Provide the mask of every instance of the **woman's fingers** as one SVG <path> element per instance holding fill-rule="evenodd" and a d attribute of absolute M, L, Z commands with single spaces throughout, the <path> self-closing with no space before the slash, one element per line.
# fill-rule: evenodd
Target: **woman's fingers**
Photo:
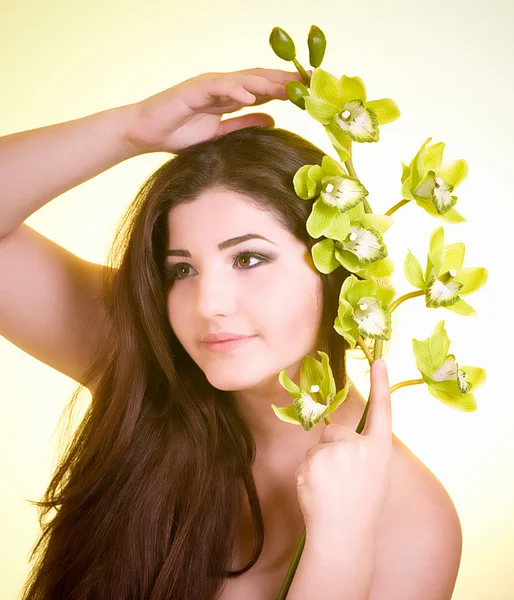
<path fill-rule="evenodd" d="M 369 435 L 383 440 L 388 443 L 392 443 L 392 414 L 390 388 L 388 376 L 387 365 L 383 359 L 378 359 L 373 362 L 371 368 L 370 402 L 365 425 L 362 432 L 363 435 Z"/>
<path fill-rule="evenodd" d="M 225 135 L 236 130 L 254 126 L 271 127 L 275 127 L 275 122 L 272 116 L 265 113 L 249 113 L 249 114 L 241 116 L 223 120 L 220 123 L 216 136 Z"/>

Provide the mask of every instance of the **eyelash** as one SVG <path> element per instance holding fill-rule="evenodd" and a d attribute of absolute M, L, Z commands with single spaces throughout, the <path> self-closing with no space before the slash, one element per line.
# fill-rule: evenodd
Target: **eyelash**
<path fill-rule="evenodd" d="M 231 258 L 234 262 L 242 256 L 249 256 L 253 258 L 257 258 L 260 262 L 254 265 L 246 267 L 240 267 L 244 270 L 248 270 L 256 267 L 265 262 L 268 262 L 272 259 L 268 256 L 243 249 L 238 252 L 231 254 Z M 185 266 L 189 267 L 189 263 L 178 263 L 174 265 L 165 265 L 165 275 L 168 283 L 173 283 L 176 281 L 181 281 L 187 278 L 187 276 L 178 277 L 178 272 L 179 268 Z"/>

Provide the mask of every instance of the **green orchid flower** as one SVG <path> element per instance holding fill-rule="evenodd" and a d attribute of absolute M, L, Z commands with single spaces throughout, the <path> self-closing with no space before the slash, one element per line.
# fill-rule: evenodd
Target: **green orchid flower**
<path fill-rule="evenodd" d="M 383 235 L 393 223 L 391 217 L 369 213 L 365 213 L 363 205 L 359 205 L 343 214 L 339 213 L 322 229 L 322 234 L 327 238 L 316 243 L 312 248 L 311 252 L 315 266 L 321 273 L 328 274 L 341 265 L 349 271 L 365 279 L 374 278 L 383 278 L 391 276 L 395 270 L 394 262 L 388 257 L 388 250 L 383 239 Z M 316 214 L 313 218 L 311 212 L 310 219 L 316 219 Z"/>
<path fill-rule="evenodd" d="M 392 331 L 391 322 L 391 314 L 389 307 L 396 293 L 393 285 L 379 285 L 377 279 L 373 277 L 367 280 L 358 280 L 354 275 L 350 275 L 344 281 L 340 292 L 338 314 L 334 322 L 334 329 L 347 340 L 351 348 L 354 349 L 359 337 L 373 338 L 383 340 L 390 340 Z"/>
<path fill-rule="evenodd" d="M 286 370 L 282 370 L 279 375 L 279 382 L 294 398 L 293 406 L 279 407 L 273 404 L 271 405 L 276 415 L 283 421 L 295 424 L 301 424 L 305 431 L 309 430 L 337 408 L 346 398 L 352 381 L 348 381 L 344 388 L 336 393 L 335 382 L 327 353 L 316 351 L 321 358 L 321 362 L 308 355 L 302 359 L 300 370 L 300 388 L 287 376 Z"/>
<path fill-rule="evenodd" d="M 368 193 L 359 180 L 348 176 L 340 164 L 326 154 L 322 160 L 322 165 L 304 165 L 296 173 L 293 179 L 295 191 L 299 198 L 306 200 L 316 198 L 306 224 L 307 231 L 314 239 L 323 235 L 328 238 L 317 243 L 312 249 L 313 261 L 320 272 L 328 274 L 341 265 L 351 272 L 365 278 L 373 276 L 378 278 L 391 276 L 395 268 L 393 261 L 388 258 L 388 252 L 382 236 L 393 223 L 392 217 L 365 212 L 362 201 Z"/>
<path fill-rule="evenodd" d="M 313 72 L 310 83 L 310 96 L 305 96 L 305 107 L 310 116 L 325 126 L 326 133 L 343 162 L 351 158 L 350 141 L 363 142 L 379 142 L 379 126 L 392 122 L 399 118 L 400 114 L 399 108 L 393 100 L 388 98 L 377 100 L 367 101 L 365 84 L 360 77 L 348 77 L 344 74 L 340 79 L 320 68 L 316 68 Z"/>
<path fill-rule="evenodd" d="M 358 205 L 369 193 L 358 179 L 349 176 L 343 167 L 329 155 L 323 155 L 322 165 L 303 165 L 295 174 L 293 178 L 294 189 L 298 197 L 305 200 L 317 199 L 313 206 L 313 212 L 317 213 L 316 217 L 307 222 L 307 229 L 312 237 L 319 237 L 324 226 L 330 222 L 331 218 L 339 212 L 344 212 Z"/>
<path fill-rule="evenodd" d="M 422 341 L 413 339 L 413 351 L 415 356 L 417 368 L 421 372 L 423 380 L 427 383 L 429 392 L 437 399 L 452 407 L 465 412 L 472 412 L 476 410 L 477 406 L 475 398 L 472 392 L 478 390 L 484 383 L 486 379 L 486 373 L 484 369 L 473 366 L 459 366 L 454 355 L 448 353 L 450 341 L 444 328 L 444 319 L 436 325 L 430 338 Z"/>
<path fill-rule="evenodd" d="M 442 157 L 445 146 L 444 142 L 435 143 L 429 146 L 426 145 L 432 140 L 431 136 L 422 145 L 408 167 L 402 162 L 402 198 L 406 200 L 415 200 L 418 205 L 433 216 L 446 222 L 453 223 L 465 222 L 467 220 L 453 208 L 459 198 L 451 195 L 455 188 L 463 182 L 468 173 L 468 163 L 462 158 L 443 165 Z"/>
<path fill-rule="evenodd" d="M 488 272 L 486 268 L 480 267 L 468 267 L 462 268 L 465 252 L 465 243 L 457 243 L 446 246 L 443 227 L 435 228 L 431 235 L 425 275 L 423 276 L 420 264 L 409 249 L 404 264 L 404 273 L 410 284 L 417 288 L 424 290 L 426 308 L 433 308 L 443 307 L 456 313 L 467 316 L 477 315 L 475 309 L 459 297 L 475 292 L 484 286 L 488 278 Z"/>

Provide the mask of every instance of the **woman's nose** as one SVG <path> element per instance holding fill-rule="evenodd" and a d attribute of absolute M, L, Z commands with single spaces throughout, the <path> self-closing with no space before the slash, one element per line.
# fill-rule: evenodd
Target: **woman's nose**
<path fill-rule="evenodd" d="M 235 293 L 233 287 L 230 282 L 222 278 L 214 272 L 207 274 L 205 272 L 197 276 L 198 285 L 197 286 L 197 295 L 196 302 L 198 314 L 207 319 L 219 314 L 229 314 L 234 310 L 235 302 Z"/>

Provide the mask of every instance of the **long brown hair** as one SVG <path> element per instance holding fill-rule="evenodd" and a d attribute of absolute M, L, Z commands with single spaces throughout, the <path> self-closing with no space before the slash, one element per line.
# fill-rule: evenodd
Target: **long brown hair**
<path fill-rule="evenodd" d="M 70 417 L 81 391 L 90 390 L 91 402 L 63 452 L 42 501 L 36 503 L 42 531 L 29 560 L 37 559 L 23 590 L 23 600 L 214 600 L 221 593 L 223 578 L 245 573 L 256 563 L 264 544 L 264 525 L 252 471 L 256 448 L 250 431 L 230 393 L 214 388 L 174 335 L 166 314 L 166 288 L 163 268 L 168 239 L 167 218 L 170 208 L 193 200 L 205 190 L 217 188 L 246 194 L 256 205 L 270 210 L 282 224 L 310 249 L 316 241 L 309 236 L 305 226 L 313 204 L 296 197 L 292 177 L 303 164 L 321 164 L 324 152 L 300 136 L 279 128 L 249 127 L 190 147 L 163 164 L 144 182 L 120 223 L 108 259 L 104 284 L 104 297 L 110 318 L 110 329 L 69 404 Z M 323 310 L 319 349 L 328 353 L 338 390 L 346 384 L 346 342 L 333 328 L 341 285 L 349 273 L 342 266 L 323 278 Z M 238 571 L 229 570 L 245 493 L 250 506 L 256 537 L 253 555 L 249 563 Z M 43 523 L 52 508 L 57 512 Z"/>

